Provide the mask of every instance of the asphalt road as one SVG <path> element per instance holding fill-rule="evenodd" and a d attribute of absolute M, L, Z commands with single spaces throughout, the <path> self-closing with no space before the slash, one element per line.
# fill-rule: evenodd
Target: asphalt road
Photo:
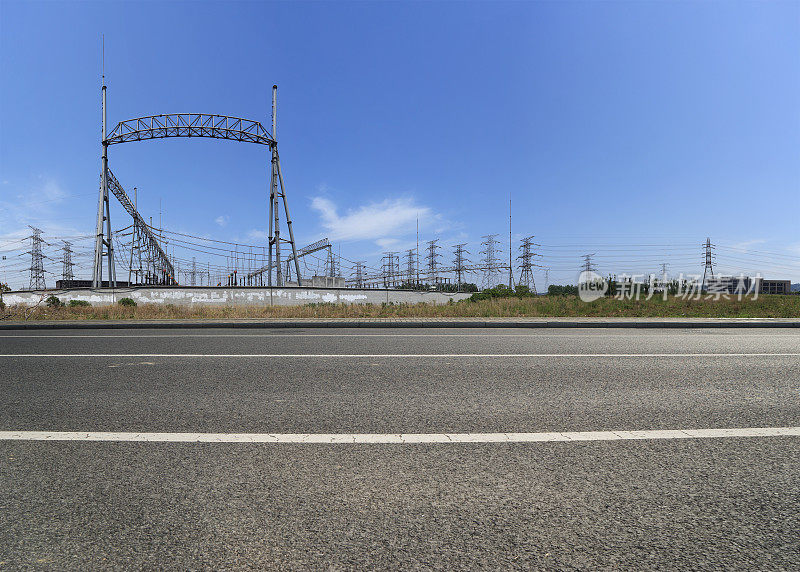
<path fill-rule="evenodd" d="M 800 437 L 768 437 L 551 443 L 305 444 L 0 441 L 0 569 L 220 569 L 511 568 L 578 569 L 799 569 L 800 560 Z M 800 332 L 793 330 L 614 330 L 374 329 L 0 331 L 0 430 L 258 433 L 467 433 L 779 427 L 800 427 Z"/>

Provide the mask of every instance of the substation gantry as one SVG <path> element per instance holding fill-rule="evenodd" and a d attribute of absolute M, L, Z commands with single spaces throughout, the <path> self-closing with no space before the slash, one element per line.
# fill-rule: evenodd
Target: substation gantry
<path fill-rule="evenodd" d="M 296 272 L 298 286 L 303 286 L 279 158 L 276 133 L 277 85 L 272 86 L 272 129 L 269 133 L 260 122 L 236 117 L 208 114 L 194 114 L 186 113 L 146 116 L 119 122 L 109 134 L 106 128 L 106 85 L 103 79 L 102 92 L 102 163 L 92 284 L 94 288 L 103 287 L 103 257 L 107 258 L 108 287 L 116 287 L 116 279 L 110 215 L 109 190 L 115 195 L 134 220 L 134 224 L 142 235 L 140 249 L 146 249 L 149 268 L 148 273 L 150 283 L 177 284 L 173 266 L 154 235 L 108 167 L 108 146 L 122 143 L 176 137 L 193 138 L 202 137 L 265 145 L 269 148 L 271 165 L 269 215 L 268 287 L 274 286 L 271 268 L 275 268 L 276 287 L 285 285 L 281 262 L 281 244 L 290 243 Z M 279 202 L 283 203 L 289 235 L 289 240 L 280 237 Z"/>

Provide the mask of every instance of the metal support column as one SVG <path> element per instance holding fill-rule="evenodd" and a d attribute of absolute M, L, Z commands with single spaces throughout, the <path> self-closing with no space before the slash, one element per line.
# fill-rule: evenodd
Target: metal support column
<path fill-rule="evenodd" d="M 102 167 L 101 187 L 98 204 L 97 227 L 95 246 L 93 276 L 93 287 L 97 288 L 102 287 L 103 261 L 102 261 L 104 246 L 108 259 L 108 285 L 115 288 L 116 284 L 110 216 L 110 206 L 108 190 L 108 146 L 106 126 L 106 87 L 103 76 L 102 95 Z M 104 232 L 104 222 L 106 227 Z"/>

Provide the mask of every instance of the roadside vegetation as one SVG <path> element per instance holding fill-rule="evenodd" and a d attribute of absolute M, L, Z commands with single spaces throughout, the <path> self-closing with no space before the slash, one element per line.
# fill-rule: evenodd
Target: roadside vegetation
<path fill-rule="evenodd" d="M 761 295 L 755 300 L 746 297 L 739 302 L 734 295 L 728 299 L 687 299 L 671 296 L 666 299 L 656 296 L 649 300 L 620 299 L 605 297 L 590 303 L 583 302 L 574 294 L 553 294 L 538 296 L 519 290 L 493 289 L 475 294 L 467 300 L 445 304 L 383 304 L 379 305 L 309 304 L 302 306 L 194 307 L 170 305 L 141 304 L 137 306 L 121 300 L 115 306 L 92 306 L 81 302 L 65 304 L 51 300 L 34 308 L 8 307 L 0 311 L 3 320 L 73 320 L 174 319 L 293 318 L 419 318 L 474 317 L 484 318 L 501 317 L 650 317 L 763 318 L 800 318 L 800 295 Z"/>

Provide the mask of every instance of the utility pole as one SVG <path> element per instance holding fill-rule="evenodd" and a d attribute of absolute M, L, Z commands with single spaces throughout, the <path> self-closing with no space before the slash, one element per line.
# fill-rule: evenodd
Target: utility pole
<path fill-rule="evenodd" d="M 509 262 L 508 285 L 509 289 L 513 289 L 512 255 L 513 248 L 512 239 L 512 207 L 511 196 L 509 196 L 509 248 L 508 252 L 509 256 Z"/>
<path fill-rule="evenodd" d="M 43 267 L 43 262 L 44 256 L 42 252 L 42 245 L 41 230 L 35 227 L 29 225 L 33 233 L 31 237 L 31 249 L 29 252 L 31 258 L 29 290 L 43 290 L 46 288 L 45 279 L 45 271 Z"/>
<path fill-rule="evenodd" d="M 703 278 L 701 284 L 701 291 L 705 289 L 707 273 L 710 273 L 711 278 L 714 278 L 713 264 L 713 260 L 715 257 L 714 251 L 715 247 L 711 242 L 709 236 L 703 246 L 704 252 L 704 267 Z"/>
<path fill-rule="evenodd" d="M 63 253 L 62 264 L 62 281 L 70 281 L 74 280 L 74 275 L 73 270 L 74 262 L 72 262 L 72 256 L 73 252 L 71 248 L 72 243 L 67 241 L 63 241 L 64 245 L 62 249 Z"/>
<path fill-rule="evenodd" d="M 463 280 L 463 276 L 466 271 L 466 264 L 470 261 L 464 256 L 470 253 L 465 249 L 466 243 L 462 243 L 454 245 L 454 270 L 456 274 L 457 284 L 457 291 L 460 291 Z"/>

